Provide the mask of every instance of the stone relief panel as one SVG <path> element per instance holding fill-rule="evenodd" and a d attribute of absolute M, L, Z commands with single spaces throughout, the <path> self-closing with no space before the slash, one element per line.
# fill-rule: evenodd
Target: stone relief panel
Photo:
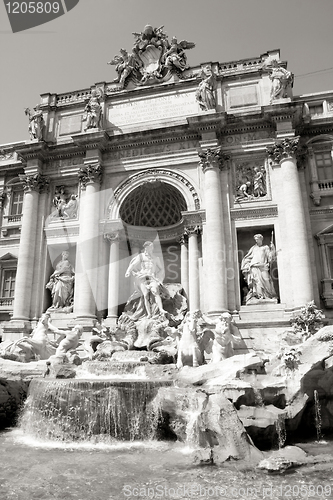
<path fill-rule="evenodd" d="M 261 201 L 270 199 L 269 186 L 269 180 L 266 166 L 264 160 L 250 160 L 252 161 L 238 162 L 234 166 L 234 199 L 235 203 L 241 203 L 255 201 Z"/>
<path fill-rule="evenodd" d="M 77 219 L 78 215 L 78 209 L 79 205 L 78 201 L 77 186 L 71 186 L 59 185 L 54 187 L 54 194 L 52 202 L 54 210 L 50 213 L 50 222 L 55 222 L 63 220 Z"/>

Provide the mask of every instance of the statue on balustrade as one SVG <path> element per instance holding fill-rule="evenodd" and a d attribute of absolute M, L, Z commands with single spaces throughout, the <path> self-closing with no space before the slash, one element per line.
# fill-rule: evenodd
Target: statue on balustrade
<path fill-rule="evenodd" d="M 56 266 L 54 273 L 50 277 L 49 281 L 46 286 L 47 289 L 50 289 L 52 297 L 52 305 L 48 310 L 59 309 L 64 310 L 67 312 L 71 312 L 73 308 L 74 294 L 74 285 L 75 275 L 73 267 L 69 260 L 69 253 L 65 250 L 62 254 L 62 257 L 60 261 Z"/>
<path fill-rule="evenodd" d="M 102 107 L 100 103 L 100 95 L 96 92 L 98 91 L 94 90 L 91 92 L 91 96 L 85 107 L 85 113 L 82 120 L 86 121 L 86 125 L 84 128 L 85 132 L 88 129 L 99 128 L 101 127 L 102 117 Z"/>
<path fill-rule="evenodd" d="M 43 140 L 43 135 L 45 124 L 42 111 L 40 105 L 36 105 L 34 108 L 34 112 L 32 114 L 29 108 L 25 108 L 25 114 L 29 116 L 29 129 L 30 139 L 39 141 Z"/>
<path fill-rule="evenodd" d="M 272 239 L 269 246 L 263 244 L 263 236 L 259 234 L 254 235 L 255 245 L 251 247 L 242 260 L 241 265 L 241 270 L 247 284 L 248 292 L 245 298 L 245 304 L 247 305 L 264 301 L 276 303 L 277 301 L 277 296 L 271 274 L 271 267 L 272 263 L 276 258 L 276 250 Z"/>
<path fill-rule="evenodd" d="M 272 82 L 270 97 L 271 102 L 277 99 L 288 97 L 287 93 L 288 89 L 292 86 L 293 82 L 293 74 L 281 66 L 278 61 L 274 59 L 271 62 L 269 66 L 267 66 L 270 72 L 270 78 Z"/>
<path fill-rule="evenodd" d="M 196 99 L 199 104 L 200 108 L 205 111 L 216 108 L 215 92 L 216 88 L 216 78 L 210 66 L 206 66 L 206 67 L 202 69 L 202 80 L 197 89 L 196 94 Z"/>

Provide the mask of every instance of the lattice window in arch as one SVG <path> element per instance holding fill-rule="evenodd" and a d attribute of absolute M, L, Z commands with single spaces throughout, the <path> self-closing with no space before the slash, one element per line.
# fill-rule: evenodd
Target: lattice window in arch
<path fill-rule="evenodd" d="M 187 210 L 186 202 L 182 194 L 175 188 L 163 182 L 155 181 L 145 183 L 134 190 L 125 200 L 120 209 L 120 215 L 123 221 L 130 225 L 150 227 L 164 227 L 176 224 L 181 220 L 181 212 Z"/>

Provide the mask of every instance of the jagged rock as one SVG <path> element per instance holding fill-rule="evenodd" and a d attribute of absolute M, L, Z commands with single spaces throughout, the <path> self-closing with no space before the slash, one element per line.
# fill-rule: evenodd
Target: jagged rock
<path fill-rule="evenodd" d="M 0 429 L 2 429 L 14 425 L 19 411 L 26 397 L 31 379 L 37 377 L 42 377 L 45 371 L 45 362 L 33 362 L 28 364 L 4 359 L 0 359 Z"/>
<path fill-rule="evenodd" d="M 249 460 L 253 463 L 257 463 L 262 456 L 261 452 L 254 446 L 237 415 L 235 408 L 222 393 L 214 394 L 208 394 L 202 390 L 191 388 L 164 387 L 159 389 L 155 402 L 163 412 L 168 414 L 171 430 L 176 434 L 178 439 L 186 443 L 195 450 L 195 457 L 201 456 L 204 463 L 212 459 L 216 465 L 232 459 L 238 460 L 242 459 Z"/>
<path fill-rule="evenodd" d="M 102 343 L 101 343 L 97 346 L 96 351 L 93 355 L 93 359 L 96 360 L 104 360 L 112 357 L 115 352 L 127 350 L 127 346 L 117 341 L 109 341 L 109 340 Z"/>
<path fill-rule="evenodd" d="M 206 386 L 212 386 L 223 385 L 228 381 L 236 378 L 239 373 L 247 369 L 255 370 L 263 365 L 263 360 L 253 353 L 248 353 L 246 354 L 237 355 L 215 363 L 211 363 L 194 368 L 186 366 L 181 369 L 178 376 L 178 380 L 184 383 L 199 385 L 206 384 Z"/>
<path fill-rule="evenodd" d="M 300 448 L 295 446 L 289 446 L 272 452 L 272 454 L 267 458 L 263 460 L 258 464 L 257 468 L 269 471 L 270 472 L 283 472 L 288 469 L 298 467 L 307 463 L 307 453 Z"/>

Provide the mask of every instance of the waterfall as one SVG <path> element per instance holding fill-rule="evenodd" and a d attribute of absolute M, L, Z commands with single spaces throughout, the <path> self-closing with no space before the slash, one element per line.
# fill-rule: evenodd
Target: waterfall
<path fill-rule="evenodd" d="M 153 402 L 160 386 L 170 385 L 172 382 L 164 381 L 95 380 L 71 379 L 64 380 L 58 379 L 33 379 L 30 385 L 28 397 L 19 423 L 24 432 L 38 438 L 65 441 L 106 441 L 112 439 L 133 441 L 155 439 L 160 415 L 159 409 Z"/>
<path fill-rule="evenodd" d="M 315 423 L 317 435 L 317 441 L 319 442 L 322 438 L 321 428 L 322 428 L 321 408 L 318 392 L 317 390 L 314 390 L 314 398 L 315 418 Z"/>
<path fill-rule="evenodd" d="M 278 415 L 275 426 L 276 426 L 276 430 L 278 438 L 278 443 L 279 449 L 283 448 L 284 445 L 286 441 L 287 433 L 286 435 L 285 420 L 285 416 L 283 415 Z"/>

